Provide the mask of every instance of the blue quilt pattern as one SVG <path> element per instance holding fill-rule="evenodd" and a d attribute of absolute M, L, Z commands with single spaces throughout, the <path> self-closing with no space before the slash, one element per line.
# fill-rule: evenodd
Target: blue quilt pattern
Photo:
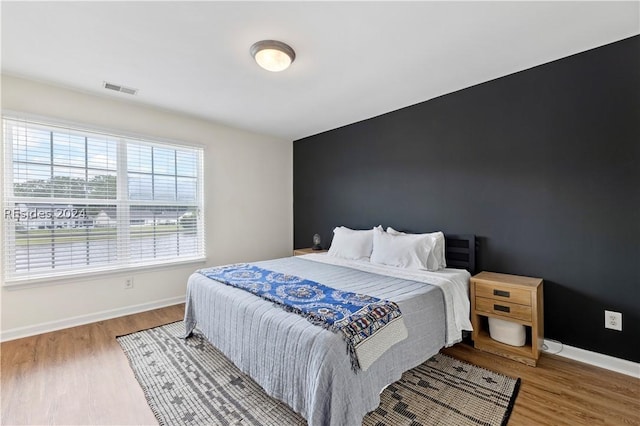
<path fill-rule="evenodd" d="M 352 367 L 355 371 L 360 368 L 355 349 L 359 344 L 372 336 L 389 323 L 402 315 L 398 306 L 393 302 L 362 294 L 341 291 L 307 279 L 268 270 L 249 264 L 236 264 L 224 266 L 202 269 L 197 272 L 211 279 L 252 293 L 273 302 L 288 311 L 301 315 L 314 324 L 335 332 L 341 332 L 347 344 L 347 351 L 350 355 Z"/>

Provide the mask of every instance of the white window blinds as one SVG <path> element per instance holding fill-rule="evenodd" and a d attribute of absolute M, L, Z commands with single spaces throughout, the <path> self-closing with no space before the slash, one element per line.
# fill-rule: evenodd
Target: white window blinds
<path fill-rule="evenodd" d="M 135 139 L 15 119 L 3 118 L 4 152 L 3 225 L 4 246 L 3 267 L 6 282 L 10 284 L 32 279 L 199 259 L 205 256 L 204 239 L 202 169 L 203 149 Z"/>

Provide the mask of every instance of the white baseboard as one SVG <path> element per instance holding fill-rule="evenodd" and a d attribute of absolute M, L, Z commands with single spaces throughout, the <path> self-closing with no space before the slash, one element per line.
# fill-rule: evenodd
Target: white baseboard
<path fill-rule="evenodd" d="M 544 352 L 564 357 L 613 371 L 631 376 L 636 378 L 640 378 L 640 363 L 630 361 L 578 348 L 570 346 L 557 342 L 544 339 L 544 342 L 547 348 Z"/>
<path fill-rule="evenodd" d="M 163 299 L 151 302 L 98 312 L 94 313 L 57 320 L 24 327 L 19 327 L 3 331 L 0 336 L 0 341 L 7 341 L 72 327 L 83 325 L 95 322 L 133 314 L 178 304 L 186 302 L 184 296 Z"/>

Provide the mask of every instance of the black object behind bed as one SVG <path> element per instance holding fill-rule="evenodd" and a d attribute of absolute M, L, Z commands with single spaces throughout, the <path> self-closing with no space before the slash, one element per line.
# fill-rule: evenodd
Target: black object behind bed
<path fill-rule="evenodd" d="M 476 270 L 476 242 L 475 235 L 468 235 L 446 234 L 445 237 L 446 242 L 445 247 L 445 254 L 447 267 L 462 269 L 465 269 L 473 275 Z"/>

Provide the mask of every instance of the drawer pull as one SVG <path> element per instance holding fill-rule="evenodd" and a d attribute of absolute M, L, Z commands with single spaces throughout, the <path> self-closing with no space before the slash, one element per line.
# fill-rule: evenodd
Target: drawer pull
<path fill-rule="evenodd" d="M 495 311 L 499 311 L 503 312 L 510 313 L 510 308 L 511 307 L 505 306 L 494 304 L 494 309 Z"/>
<path fill-rule="evenodd" d="M 493 295 L 497 296 L 506 297 L 510 297 L 510 292 L 508 291 L 498 290 L 494 289 L 493 291 Z"/>

